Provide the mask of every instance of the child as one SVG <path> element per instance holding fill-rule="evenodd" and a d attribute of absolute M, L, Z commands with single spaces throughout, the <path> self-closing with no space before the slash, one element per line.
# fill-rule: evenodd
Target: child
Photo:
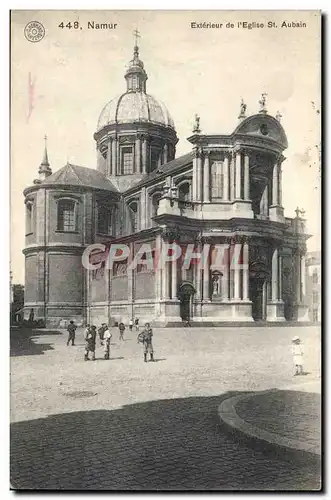
<path fill-rule="evenodd" d="M 122 321 L 119 325 L 119 340 L 123 340 L 124 341 L 123 335 L 125 330 L 125 326 L 123 322 Z"/>
<path fill-rule="evenodd" d="M 140 330 L 139 325 L 139 320 L 137 317 L 135 320 L 135 326 L 136 332 L 139 332 L 139 328 Z"/>
<path fill-rule="evenodd" d="M 300 338 L 296 335 L 292 340 L 292 351 L 293 359 L 296 371 L 294 375 L 303 375 L 303 353 L 302 344 Z"/>
<path fill-rule="evenodd" d="M 149 351 L 150 355 L 150 361 L 154 361 L 153 352 L 152 338 L 153 334 L 152 328 L 151 328 L 149 323 L 145 323 L 145 329 L 139 334 L 137 339 L 139 343 L 143 343 L 144 349 L 144 362 L 147 362 L 147 354 Z"/>
<path fill-rule="evenodd" d="M 110 354 L 110 343 L 112 336 L 107 325 L 105 325 L 105 328 L 103 336 L 104 346 L 104 359 L 109 360 Z"/>
<path fill-rule="evenodd" d="M 85 331 L 85 339 L 86 343 L 85 348 L 85 354 L 84 359 L 85 361 L 89 360 L 89 352 L 93 353 L 92 354 L 92 360 L 95 361 L 95 353 L 96 331 L 96 327 L 92 325 L 92 326 L 87 325 L 87 327 Z"/>

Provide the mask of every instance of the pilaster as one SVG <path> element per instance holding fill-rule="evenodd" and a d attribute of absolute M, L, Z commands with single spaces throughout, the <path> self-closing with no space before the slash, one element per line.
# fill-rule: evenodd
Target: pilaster
<path fill-rule="evenodd" d="M 205 152 L 204 162 L 203 175 L 203 198 L 205 203 L 209 203 L 210 201 L 210 167 L 209 152 Z"/>

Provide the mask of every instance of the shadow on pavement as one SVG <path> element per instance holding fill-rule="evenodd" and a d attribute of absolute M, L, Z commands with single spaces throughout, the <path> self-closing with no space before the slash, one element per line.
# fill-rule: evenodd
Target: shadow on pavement
<path fill-rule="evenodd" d="M 128 405 L 112 411 L 100 410 L 51 415 L 45 418 L 11 424 L 11 483 L 14 489 L 79 490 L 143 490 L 147 491 L 202 490 L 288 491 L 299 490 L 315 490 L 320 488 L 320 461 L 313 462 L 293 456 L 288 460 L 278 455 L 277 450 L 264 451 L 243 438 L 231 434 L 220 423 L 217 412 L 218 405 L 226 398 L 245 393 L 229 392 L 220 396 L 162 400 Z"/>
<path fill-rule="evenodd" d="M 37 355 L 44 354 L 45 351 L 49 350 L 53 350 L 52 344 L 48 343 L 43 344 L 34 342 L 35 338 L 44 336 L 61 335 L 63 334 L 59 331 L 51 330 L 47 330 L 24 328 L 11 328 L 10 333 L 10 356 Z"/>

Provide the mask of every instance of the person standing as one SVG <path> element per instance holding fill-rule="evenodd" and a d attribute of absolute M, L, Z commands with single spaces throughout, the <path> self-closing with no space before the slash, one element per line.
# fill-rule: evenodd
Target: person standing
<path fill-rule="evenodd" d="M 135 320 L 135 326 L 136 332 L 139 332 L 140 327 L 139 326 L 139 320 L 137 317 Z"/>
<path fill-rule="evenodd" d="M 129 327 L 130 331 L 132 331 L 133 325 L 133 321 L 131 318 L 129 322 Z"/>
<path fill-rule="evenodd" d="M 149 323 L 146 323 L 145 326 L 144 330 L 138 335 L 138 342 L 142 343 L 144 348 L 144 362 L 147 362 L 147 355 L 149 352 L 150 356 L 150 361 L 154 362 L 154 354 L 152 342 L 153 333 L 152 328 L 151 328 Z"/>
<path fill-rule="evenodd" d="M 105 328 L 103 336 L 104 348 L 104 359 L 109 360 L 110 356 L 110 343 L 112 336 L 107 325 L 105 325 Z"/>
<path fill-rule="evenodd" d="M 119 325 L 119 340 L 123 340 L 124 342 L 123 334 L 124 336 L 125 326 L 123 322 L 122 321 Z"/>
<path fill-rule="evenodd" d="M 72 342 L 72 346 L 76 345 L 75 344 L 75 334 L 77 327 L 74 323 L 74 321 L 70 321 L 69 326 L 68 324 L 67 330 L 69 334 L 67 342 L 67 346 L 69 346 L 70 342 Z"/>
<path fill-rule="evenodd" d="M 33 323 L 34 319 L 34 310 L 35 309 L 31 308 L 28 321 L 30 322 L 28 323 Z"/>
<path fill-rule="evenodd" d="M 295 376 L 298 375 L 302 375 L 304 374 L 303 369 L 303 352 L 302 343 L 299 337 L 295 336 L 292 340 L 292 350 L 293 360 L 295 368 Z"/>
<path fill-rule="evenodd" d="M 85 354 L 84 359 L 85 361 L 89 360 L 89 352 L 93 353 L 92 354 L 92 360 L 95 361 L 95 350 L 96 336 L 97 332 L 96 331 L 96 327 L 93 325 L 90 326 L 88 325 L 85 332 L 85 339 L 86 343 L 85 348 Z"/>
<path fill-rule="evenodd" d="M 104 333 L 106 329 L 107 328 L 108 328 L 106 324 L 104 323 L 103 322 L 98 330 L 99 337 L 100 341 L 100 345 L 102 346 L 104 345 L 103 343 L 104 337 Z"/>

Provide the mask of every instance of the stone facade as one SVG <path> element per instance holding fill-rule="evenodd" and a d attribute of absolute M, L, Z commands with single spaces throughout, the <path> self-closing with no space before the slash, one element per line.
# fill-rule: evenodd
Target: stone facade
<path fill-rule="evenodd" d="M 39 179 L 24 191 L 27 215 L 26 246 L 26 316 L 33 307 L 36 317 L 45 319 L 48 324 L 58 324 L 60 320 L 74 319 L 81 323 L 125 321 L 137 317 L 162 325 L 180 322 L 184 319 L 201 323 L 307 320 L 304 261 L 306 250 L 305 222 L 299 210 L 294 218 L 285 217 L 282 202 L 282 166 L 287 139 L 279 120 L 268 114 L 264 103 L 259 112 L 246 118 L 243 107 L 238 124 L 232 135 L 206 135 L 201 133 L 198 118 L 193 134 L 188 139 L 193 149 L 179 158 L 175 158 L 177 137 L 173 121 L 167 109 L 146 93 L 146 74 L 136 46 L 133 59 L 126 74 L 127 90 L 121 97 L 108 103 L 101 113 L 94 137 L 97 149 L 97 170 L 68 164 L 52 175 L 46 151 L 39 169 Z M 98 269 L 88 270 L 81 264 L 84 249 L 95 243 L 127 245 L 130 249 L 129 261 L 114 262 L 109 270 L 103 261 Z M 148 245 L 153 255 L 153 268 L 142 263 L 132 270 L 129 263 L 138 255 L 142 245 Z M 181 248 L 182 258 L 167 261 L 162 266 L 157 264 L 157 256 L 168 254 L 168 247 L 174 244 Z M 205 256 L 204 260 L 198 256 L 187 266 L 183 265 L 190 245 L 193 252 Z M 214 262 L 221 247 L 222 260 Z"/>
<path fill-rule="evenodd" d="M 309 319 L 312 322 L 317 323 L 321 322 L 322 316 L 321 308 L 322 272 L 321 251 L 316 251 L 307 253 L 306 258 L 306 293 L 308 309 Z"/>

